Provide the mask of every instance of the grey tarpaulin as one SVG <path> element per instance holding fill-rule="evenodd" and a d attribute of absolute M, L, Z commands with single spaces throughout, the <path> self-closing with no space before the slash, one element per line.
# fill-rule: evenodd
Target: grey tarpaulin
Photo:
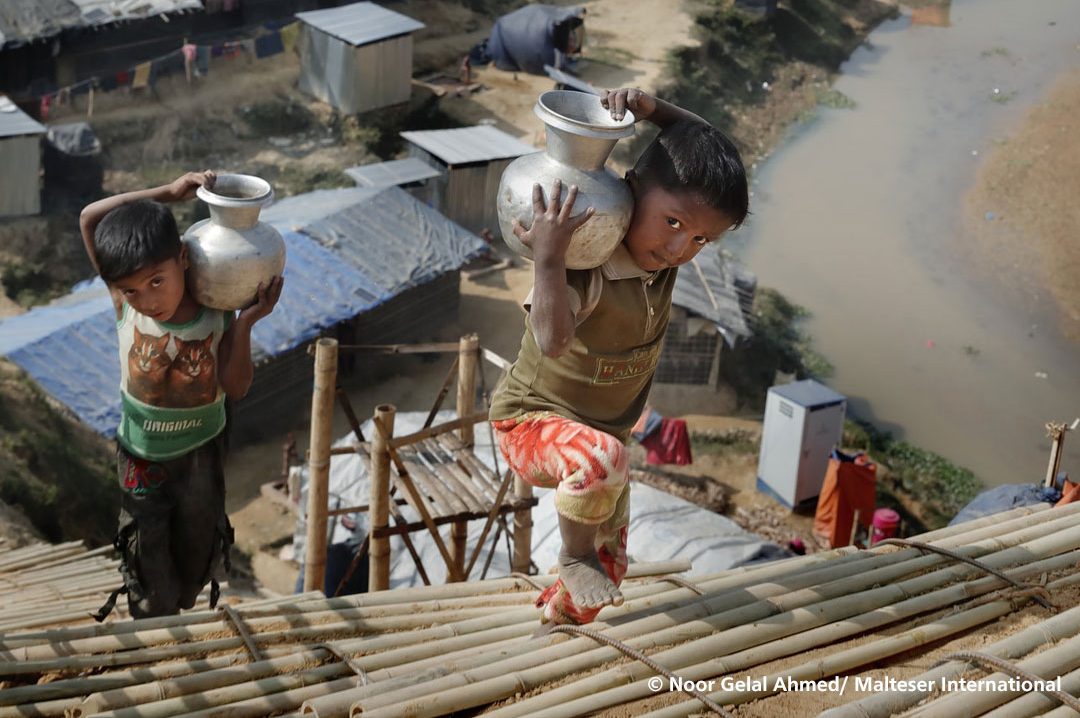
<path fill-rule="evenodd" d="M 494 62 L 497 68 L 507 71 L 523 71 L 531 74 L 546 75 L 544 65 L 559 67 L 558 54 L 566 48 L 559 46 L 559 29 L 584 20 L 585 10 L 574 6 L 566 7 L 538 4 L 531 4 L 501 17 L 497 20 L 487 41 L 476 49 L 472 55 L 473 60 L 479 62 Z"/>

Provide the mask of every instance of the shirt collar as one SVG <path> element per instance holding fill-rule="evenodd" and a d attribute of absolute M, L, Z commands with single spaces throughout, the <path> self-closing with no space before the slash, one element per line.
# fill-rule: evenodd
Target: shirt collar
<path fill-rule="evenodd" d="M 604 279 L 613 280 L 648 277 L 656 273 L 649 272 L 638 266 L 631 256 L 624 243 L 620 242 L 606 262 L 600 266 Z"/>

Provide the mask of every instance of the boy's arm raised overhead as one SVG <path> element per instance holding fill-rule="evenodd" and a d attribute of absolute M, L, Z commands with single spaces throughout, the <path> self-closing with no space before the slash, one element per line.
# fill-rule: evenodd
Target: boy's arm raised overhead
<path fill-rule="evenodd" d="M 84 207 L 80 214 L 80 230 L 85 249 L 95 270 L 100 273 L 94 246 L 94 237 L 97 226 L 108 213 L 119 206 L 142 199 L 152 200 L 165 203 L 189 200 L 195 197 L 195 192 L 199 186 L 212 187 L 216 178 L 214 173 L 208 170 L 203 172 L 190 172 L 185 174 L 168 184 L 153 188 L 128 192 L 104 198 Z"/>
<path fill-rule="evenodd" d="M 251 355 L 251 329 L 256 322 L 270 314 L 280 297 L 283 285 L 283 277 L 279 276 L 273 278 L 267 286 L 260 284 L 256 300 L 253 304 L 242 310 L 223 335 L 218 349 L 218 372 L 221 388 L 229 398 L 235 401 L 246 395 L 252 382 L 254 370 Z"/>
<path fill-rule="evenodd" d="M 610 111 L 613 119 L 620 120 L 624 117 L 627 109 L 633 112 L 636 120 L 647 120 L 663 129 L 680 121 L 687 120 L 707 124 L 706 120 L 695 114 L 675 105 L 654 97 L 636 88 L 621 88 L 614 90 L 606 90 L 601 93 L 600 98 L 602 106 Z"/>
<path fill-rule="evenodd" d="M 537 344 L 544 356 L 557 357 L 564 352 L 574 337 L 575 323 L 567 292 L 565 255 L 573 233 L 593 216 L 594 208 L 590 207 L 576 216 L 571 215 L 578 191 L 577 186 L 571 186 L 564 202 L 560 203 L 562 183 L 556 178 L 551 191 L 550 200 L 545 207 L 541 185 L 533 185 L 533 217 L 531 226 L 527 231 L 518 219 L 513 219 L 513 230 L 518 239 L 532 250 L 534 262 L 534 285 L 532 303 L 529 314 Z"/>

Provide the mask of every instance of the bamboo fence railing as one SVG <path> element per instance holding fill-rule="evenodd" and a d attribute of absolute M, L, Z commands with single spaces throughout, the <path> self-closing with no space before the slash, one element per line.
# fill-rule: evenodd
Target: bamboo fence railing
<path fill-rule="evenodd" d="M 289 715 L 390 717 L 441 715 L 500 704 L 486 716 L 569 716 L 598 712 L 655 695 L 646 682 L 653 670 L 591 637 L 555 633 L 536 637 L 535 596 L 555 578 L 543 575 L 387 591 L 329 599 L 315 593 L 234 606 L 232 613 L 203 610 L 172 617 L 2 634 L 0 642 L 0 716 L 250 716 Z M 593 628 L 641 652 L 684 679 L 698 680 L 737 673 L 818 648 L 835 647 L 825 658 L 770 674 L 806 680 L 853 672 L 994 621 L 1029 603 L 1032 594 L 966 563 L 910 547 L 882 546 L 866 550 L 846 548 L 692 578 L 692 584 L 671 575 L 686 570 L 686 563 L 631 565 L 623 606 L 604 608 Z M 1028 507 L 922 535 L 918 540 L 977 560 L 1019 582 L 1049 576 L 1044 589 L 1052 600 L 1065 586 L 1080 582 L 1080 504 L 1058 508 Z M 1066 688 L 1080 682 L 1080 608 L 1065 611 L 986 649 L 1017 660 L 1045 645 L 1034 666 L 1042 672 L 1063 675 Z M 961 708 L 948 695 L 924 707 L 928 715 L 1033 714 L 1056 710 L 1057 699 L 1001 693 L 998 701 L 965 702 Z M 915 705 L 882 694 L 832 711 L 835 717 L 889 715 Z M 765 697 L 769 691 L 711 694 L 713 700 L 730 706 Z M 679 700 L 650 715 L 687 715 L 704 710 L 699 702 Z M 851 647 L 840 642 L 883 629 L 887 631 Z M 961 671 L 954 663 L 933 669 L 940 675 Z"/>

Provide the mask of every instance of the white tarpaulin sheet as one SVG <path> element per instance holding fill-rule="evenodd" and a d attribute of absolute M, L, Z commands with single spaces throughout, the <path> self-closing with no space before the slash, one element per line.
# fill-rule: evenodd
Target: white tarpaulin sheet
<path fill-rule="evenodd" d="M 729 519 L 644 484 L 632 482 L 628 552 L 631 561 L 648 562 L 687 558 L 693 565 L 691 576 L 719 572 L 765 555 L 778 555 L 780 548 L 746 531 Z M 330 509 L 367 504 L 370 490 L 366 462 L 352 454 L 331 456 L 329 485 Z M 555 566 L 560 543 L 553 491 L 536 489 L 539 504 L 533 509 L 533 560 L 542 573 Z M 397 588 L 423 585 L 412 560 L 398 537 L 391 538 L 391 564 L 390 587 Z M 410 535 L 433 584 L 445 583 L 445 564 L 429 534 L 424 530 Z M 427 412 L 408 412 L 395 415 L 394 435 L 404 435 L 421 429 Z M 474 454 L 490 468 L 493 464 L 490 433 L 485 424 L 477 424 Z M 487 577 L 506 575 L 510 570 L 505 538 L 501 538 Z M 353 531 L 344 527 L 338 517 L 331 517 L 328 531 L 332 543 L 343 543 Z M 306 528 L 302 518 L 298 520 L 294 538 L 297 560 L 301 561 Z M 469 521 L 469 546 L 470 556 L 483 527 L 483 520 Z M 489 551 L 493 528 L 470 579 L 477 580 Z M 439 423 L 457 418 L 453 411 L 441 411 L 433 423 Z M 350 518 L 355 519 L 360 531 L 366 531 L 366 514 L 354 514 Z M 306 506 L 306 464 L 302 476 L 301 506 Z M 340 447 L 355 444 L 351 433 L 333 444 Z M 408 506 L 402 506 L 402 514 L 411 521 L 419 519 Z M 365 437 L 372 436 L 373 426 L 370 420 L 361 427 Z M 506 469 L 501 454 L 498 458 L 500 471 Z"/>

